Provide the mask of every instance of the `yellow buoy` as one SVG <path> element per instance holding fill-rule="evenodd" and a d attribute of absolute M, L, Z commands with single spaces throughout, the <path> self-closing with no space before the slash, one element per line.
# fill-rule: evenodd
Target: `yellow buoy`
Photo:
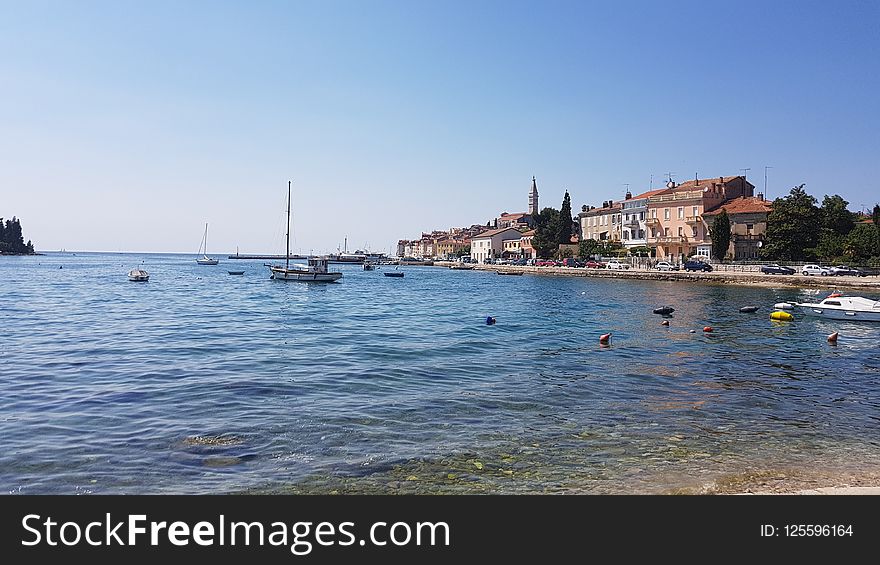
<path fill-rule="evenodd" d="M 770 314 L 770 320 L 785 321 L 790 321 L 794 319 L 793 315 L 787 312 L 781 311 L 775 311 Z"/>

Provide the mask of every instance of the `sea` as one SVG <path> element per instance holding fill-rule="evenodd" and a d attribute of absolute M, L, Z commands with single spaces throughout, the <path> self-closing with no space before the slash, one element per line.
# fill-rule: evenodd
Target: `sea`
<path fill-rule="evenodd" d="M 327 285 L 272 280 L 263 261 L 222 259 L 218 266 L 199 266 L 192 255 L 64 252 L 30 257 L 0 257 L 0 490 L 6 493 L 63 494 L 272 493 L 542 493 L 605 494 L 701 492 L 748 477 L 778 478 L 825 469 L 856 474 L 880 465 L 880 324 L 796 317 L 788 323 L 769 320 L 774 302 L 822 298 L 828 291 L 733 286 L 718 284 L 534 275 L 512 276 L 420 266 L 382 266 L 374 272 L 342 264 L 343 279 Z M 127 272 L 139 266 L 151 273 L 149 283 L 128 282 Z M 652 309 L 673 306 L 668 327 Z M 383 271 L 400 269 L 404 278 L 384 277 Z M 841 337 L 834 346 L 825 337 L 836 330 Z M 742 306 L 758 306 L 756 313 L 740 313 Z"/>

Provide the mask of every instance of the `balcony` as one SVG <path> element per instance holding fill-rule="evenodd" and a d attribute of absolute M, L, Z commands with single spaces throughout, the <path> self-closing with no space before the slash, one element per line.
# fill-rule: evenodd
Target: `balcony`
<path fill-rule="evenodd" d="M 680 243 L 684 244 L 689 242 L 689 238 L 686 236 L 658 236 L 656 237 L 648 237 L 649 241 L 656 243 L 663 244 L 676 243 Z"/>
<path fill-rule="evenodd" d="M 703 220 L 701 216 L 697 215 L 698 216 L 686 216 L 685 221 L 688 224 L 701 224 Z"/>
<path fill-rule="evenodd" d="M 764 239 L 764 235 L 754 234 L 737 234 L 733 233 L 735 234 L 731 234 L 731 239 L 734 241 L 759 241 Z"/>
<path fill-rule="evenodd" d="M 624 220 L 622 225 L 625 227 L 630 228 L 638 228 L 639 226 L 639 222 L 638 218 L 634 218 L 629 220 Z"/>
<path fill-rule="evenodd" d="M 660 219 L 655 217 L 653 217 L 645 219 L 646 226 L 650 227 L 655 226 L 659 226 L 660 224 Z"/>

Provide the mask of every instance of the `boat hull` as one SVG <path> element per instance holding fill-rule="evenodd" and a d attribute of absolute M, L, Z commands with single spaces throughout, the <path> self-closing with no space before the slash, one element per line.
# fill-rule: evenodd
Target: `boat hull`
<path fill-rule="evenodd" d="M 219 260 L 215 259 L 197 259 L 196 262 L 200 265 L 207 265 L 211 266 L 219 264 Z"/>
<path fill-rule="evenodd" d="M 802 313 L 811 316 L 838 320 L 863 321 L 880 322 L 880 312 L 866 312 L 842 309 L 838 309 L 819 306 L 801 306 L 800 308 Z"/>
<path fill-rule="evenodd" d="M 342 273 L 336 273 L 332 272 L 324 273 L 314 273 L 306 271 L 287 270 L 283 268 L 278 268 L 270 267 L 271 275 L 271 279 L 277 280 L 307 282 L 333 282 L 342 277 Z"/>

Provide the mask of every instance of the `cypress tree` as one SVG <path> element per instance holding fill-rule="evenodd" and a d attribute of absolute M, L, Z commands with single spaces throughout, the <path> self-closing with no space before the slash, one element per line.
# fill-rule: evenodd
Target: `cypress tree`
<path fill-rule="evenodd" d="M 711 243 L 712 247 L 712 254 L 718 261 L 723 261 L 728 251 L 731 238 L 731 231 L 729 218 L 726 211 L 722 210 L 715 218 L 712 226 L 710 230 Z"/>
<path fill-rule="evenodd" d="M 559 220 L 557 228 L 557 235 L 556 239 L 559 244 L 571 244 L 572 226 L 572 217 L 571 202 L 569 193 L 566 190 L 559 213 Z"/>

